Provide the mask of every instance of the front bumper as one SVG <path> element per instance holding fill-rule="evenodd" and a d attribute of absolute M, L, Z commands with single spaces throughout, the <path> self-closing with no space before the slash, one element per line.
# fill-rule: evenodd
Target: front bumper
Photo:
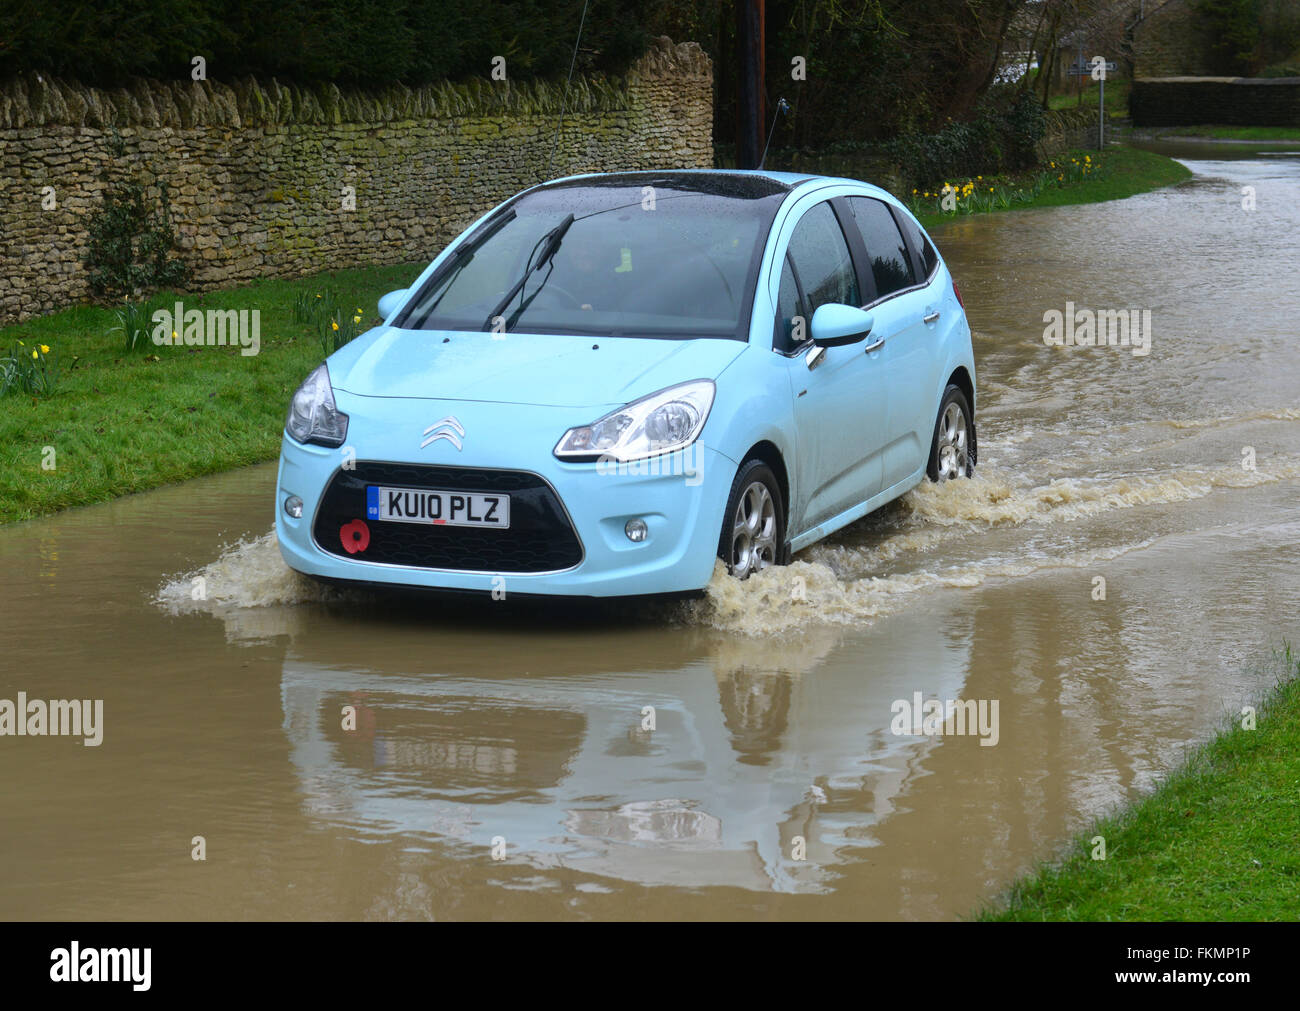
<path fill-rule="evenodd" d="M 590 422 L 604 410 L 468 402 L 357 397 L 336 389 L 338 408 L 350 418 L 347 444 L 337 449 L 303 444 L 283 436 L 275 506 L 276 531 L 282 556 L 290 567 L 309 576 L 351 582 L 501 594 L 607 597 L 694 592 L 703 588 L 712 576 L 725 504 L 738 464 L 698 442 L 684 453 L 617 467 L 560 461 L 551 452 L 565 429 Z M 328 524 L 316 522 L 326 489 L 336 477 L 367 473 L 366 463 L 489 473 L 493 479 L 508 471 L 538 477 L 555 493 L 580 545 L 577 562 L 556 571 L 525 571 L 496 565 L 503 553 L 485 549 L 481 566 L 460 550 L 453 568 L 424 565 L 408 553 L 406 565 L 366 559 L 369 548 L 347 557 L 323 549 L 317 537 L 328 537 L 337 516 L 328 515 Z M 444 439 L 420 449 L 421 434 L 431 421 L 454 415 L 465 430 L 461 451 Z M 412 525 L 367 521 L 371 544 L 382 545 L 385 534 L 410 535 Z M 642 518 L 650 532 L 644 542 L 633 543 L 624 532 L 627 521 Z M 303 499 L 303 516 L 294 520 L 282 508 L 291 495 Z M 454 539 L 464 528 L 438 527 L 438 535 Z M 506 531 L 475 531 L 470 536 L 485 537 Z"/>

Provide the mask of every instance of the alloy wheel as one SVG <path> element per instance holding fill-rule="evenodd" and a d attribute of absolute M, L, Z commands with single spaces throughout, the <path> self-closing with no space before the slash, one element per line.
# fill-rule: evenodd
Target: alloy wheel
<path fill-rule="evenodd" d="M 940 423 L 938 437 L 937 469 L 939 481 L 965 477 L 969 476 L 968 451 L 968 430 L 965 414 L 956 402 L 948 404 Z"/>
<path fill-rule="evenodd" d="M 733 520 L 731 559 L 732 574 L 737 578 L 743 579 L 753 572 L 776 563 L 776 510 L 774 501 L 766 484 L 760 480 L 750 483 L 738 500 Z"/>

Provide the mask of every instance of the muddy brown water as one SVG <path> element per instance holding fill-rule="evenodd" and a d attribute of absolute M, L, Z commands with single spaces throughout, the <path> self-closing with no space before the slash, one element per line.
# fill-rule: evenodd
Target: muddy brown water
<path fill-rule="evenodd" d="M 968 305 L 980 372 L 982 457 L 976 480 L 917 492 L 745 585 L 716 579 L 706 600 L 685 608 L 527 609 L 324 594 L 285 571 L 268 532 L 275 467 L 260 466 L 0 530 L 0 699 L 103 699 L 103 743 L 92 748 L 70 737 L 0 737 L 0 918 L 951 918 L 965 916 L 1102 812 L 1145 791 L 1194 744 L 1269 686 L 1267 651 L 1284 637 L 1300 640 L 1300 333 L 1300 158 L 1202 146 L 1181 152 L 1197 174 L 1189 183 L 1116 203 L 970 218 L 936 230 Z M 1045 346 L 1044 312 L 1076 307 L 1151 310 L 1152 350 Z M 996 734 L 895 734 L 895 709 L 919 697 L 998 703 Z M 1256 210 L 1241 208 L 1245 186 L 1254 187 Z M 209 599 L 191 599 L 199 576 Z"/>

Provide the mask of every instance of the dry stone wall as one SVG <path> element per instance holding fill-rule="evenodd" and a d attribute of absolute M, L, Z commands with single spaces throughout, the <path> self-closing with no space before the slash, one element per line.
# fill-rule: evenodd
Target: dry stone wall
<path fill-rule="evenodd" d="M 472 219 L 507 196 L 546 178 L 584 171 L 702 167 L 712 163 L 712 68 L 699 45 L 659 39 L 622 79 L 576 79 L 566 99 L 562 85 L 488 80 L 368 92 L 244 81 L 234 83 L 134 81 L 128 88 L 101 90 L 32 75 L 0 86 L 0 322 L 21 321 L 87 297 L 86 224 L 110 179 L 145 170 L 168 184 L 182 256 L 194 269 L 193 291 L 265 277 L 291 277 L 338 267 L 428 260 Z"/>

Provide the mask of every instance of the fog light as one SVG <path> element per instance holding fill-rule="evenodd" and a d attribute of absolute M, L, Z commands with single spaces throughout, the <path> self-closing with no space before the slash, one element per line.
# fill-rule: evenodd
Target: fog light
<path fill-rule="evenodd" d="M 635 543 L 644 542 L 648 535 L 648 528 L 643 519 L 630 519 L 625 525 L 625 533 L 629 540 Z"/>
<path fill-rule="evenodd" d="M 301 519 L 303 512 L 303 501 L 297 496 L 289 496 L 284 503 L 284 512 L 290 517 L 296 519 Z"/>

